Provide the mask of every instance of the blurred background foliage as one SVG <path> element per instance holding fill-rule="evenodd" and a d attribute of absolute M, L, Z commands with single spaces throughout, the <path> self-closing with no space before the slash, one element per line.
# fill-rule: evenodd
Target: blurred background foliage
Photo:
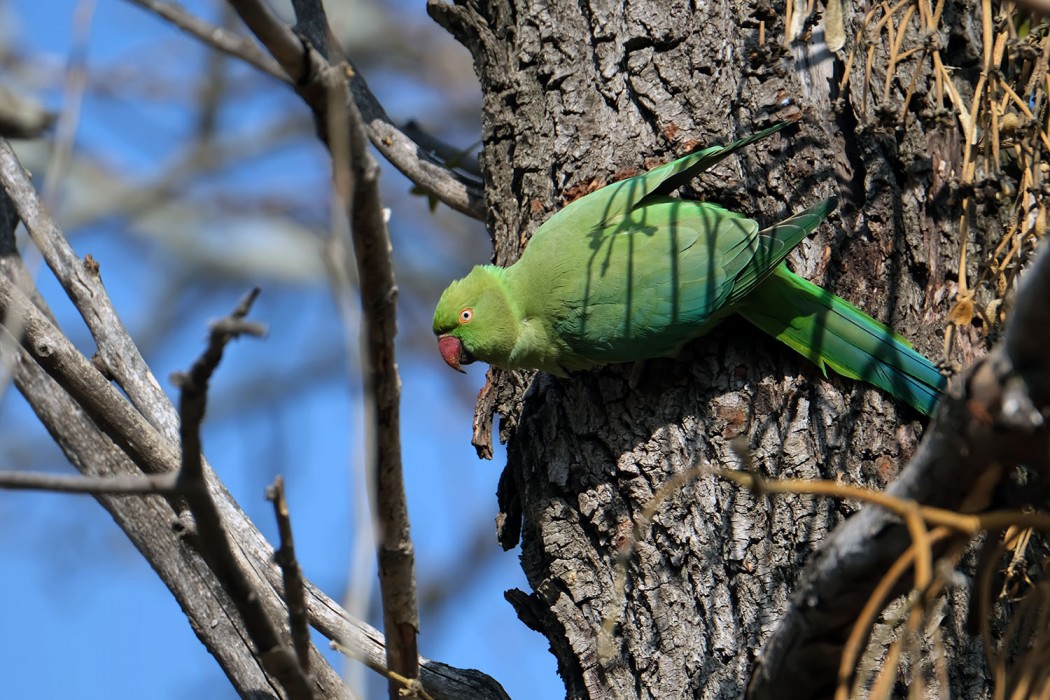
<path fill-rule="evenodd" d="M 264 290 L 252 316 L 270 326 L 266 339 L 233 344 L 213 383 L 204 436 L 206 455 L 252 519 L 273 542 L 276 530 L 263 491 L 277 473 L 285 474 L 301 564 L 312 581 L 339 600 L 375 579 L 371 545 L 355 540 L 360 495 L 360 405 L 355 318 L 346 328 L 333 299 L 323 259 L 324 245 L 344 217 L 331 195 L 329 156 L 317 140 L 309 113 L 289 88 L 237 60 L 218 55 L 156 16 L 125 0 L 0 0 L 0 101 L 28 101 L 57 119 L 44 138 L 14 143 L 79 256 L 92 255 L 127 326 L 170 396 L 170 372 L 185 368 L 202 349 L 207 322 L 226 314 L 250 286 Z M 504 455 L 479 463 L 469 442 L 472 402 L 484 379 L 480 369 L 465 378 L 447 370 L 436 351 L 430 325 L 433 304 L 446 283 L 489 257 L 490 244 L 483 225 L 411 193 L 411 184 L 379 157 L 400 288 L 398 356 L 402 374 L 405 469 L 421 599 L 421 653 L 446 663 L 483 670 L 501 681 L 512 697 L 557 697 L 564 692 L 543 639 L 519 622 L 502 596 L 504 589 L 526 585 L 515 554 L 499 551 L 494 539 L 495 487 Z M 0 610 L 5 621 L 0 665 L 6 698 L 231 697 L 234 693 L 195 636 L 168 592 L 101 508 L 89 497 L 22 492 L 0 493 L 0 553 L 5 563 Z M 335 32 L 385 108 L 398 121 L 412 120 L 445 142 L 476 151 L 480 137 L 480 92 L 468 53 L 428 18 L 420 2 L 357 0 L 326 3 Z M 0 408 L 0 463 L 4 469 L 73 471 L 16 391 L 7 390 Z M 90 356 L 94 350 L 90 335 L 32 249 L 24 252 L 66 333 Z M 243 31 L 221 0 L 192 0 L 184 5 L 196 17 Z M 367 697 L 385 695 L 385 683 L 370 682 Z M 273 4 L 288 19 L 289 7 Z"/>

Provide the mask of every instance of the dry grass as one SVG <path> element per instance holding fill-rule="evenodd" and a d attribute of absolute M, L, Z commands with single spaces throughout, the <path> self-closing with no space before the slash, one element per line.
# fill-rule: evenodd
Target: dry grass
<path fill-rule="evenodd" d="M 850 52 L 840 89 L 862 90 L 861 109 L 872 103 L 882 106 L 882 121 L 903 124 L 922 76 L 932 77 L 927 115 L 957 128 L 960 147 L 957 292 L 946 327 L 945 356 L 949 356 L 957 327 L 971 324 L 976 313 L 990 330 L 1002 324 L 1005 304 L 1018 279 L 1018 274 L 1046 230 L 1050 144 L 1050 21 L 1008 2 L 980 1 L 981 67 L 974 83 L 944 64 L 943 56 L 943 0 L 902 0 L 876 3 L 867 13 Z M 1050 583 L 1029 581 L 1024 562 L 1033 531 L 1019 521 L 1004 531 L 995 528 L 985 532 L 987 550 L 977 573 L 974 614 L 994 679 L 996 698 L 1049 698 L 1050 689 Z M 878 590 L 885 593 L 907 571 L 913 571 L 915 584 L 898 635 L 874 680 L 857 677 L 847 686 L 860 662 L 860 642 L 867 639 L 886 601 L 876 594 L 857 623 L 843 659 L 837 698 L 856 697 L 861 687 L 869 688 L 869 697 L 890 697 L 901 657 L 910 657 L 909 668 L 920 668 L 918 639 L 923 628 L 932 631 L 934 667 L 944 660 L 932 602 L 947 583 L 962 547 L 953 545 L 938 562 L 930 562 L 933 542 L 950 534 L 943 524 L 927 532 L 928 519 L 921 527 L 912 527 L 913 545 L 887 573 Z M 979 229 L 978 209 L 991 206 L 1005 208 L 1005 226 L 998 230 Z M 968 249 L 979 235 L 987 252 L 978 263 L 976 277 L 968 279 Z M 1009 620 L 999 640 L 993 638 L 991 621 L 997 604 Z M 897 110 L 889 110 L 899 87 L 904 86 L 904 99 Z M 977 305 L 975 292 L 983 289 L 987 303 Z M 916 696 L 922 683 L 910 688 Z"/>
<path fill-rule="evenodd" d="M 1003 320 L 1004 303 L 1016 282 L 1018 273 L 1046 229 L 1050 184 L 1046 183 L 1050 161 L 1050 73 L 1050 21 L 1010 2 L 979 1 L 979 24 L 981 48 L 980 70 L 957 70 L 945 62 L 947 31 L 944 0 L 886 0 L 872 4 L 859 24 L 848 50 L 839 95 L 850 94 L 863 124 L 873 119 L 883 128 L 898 128 L 917 115 L 930 127 L 955 130 L 960 152 L 953 154 L 957 167 L 954 174 L 960 246 L 957 258 L 957 293 L 946 324 L 945 357 L 950 356 L 956 329 L 979 319 L 987 330 L 997 329 Z M 830 49 L 846 44 L 840 0 L 825 0 L 824 25 Z M 814 9 L 811 2 L 805 20 L 798 18 L 793 2 L 787 2 L 788 39 L 795 39 L 797 28 L 807 24 Z M 989 231 L 988 218 L 978 219 L 980 210 L 1004 210 L 1006 225 Z M 973 240 L 980 240 L 984 254 L 974 267 L 969 266 Z M 959 14 L 970 10 L 956 7 Z"/>
<path fill-rule="evenodd" d="M 979 0 L 980 70 L 958 70 L 946 63 L 944 0 L 884 0 L 870 5 L 848 50 L 839 95 L 850 94 L 861 121 L 894 130 L 919 117 L 927 128 L 956 130 L 953 187 L 958 214 L 957 292 L 946 322 L 945 357 L 949 357 L 956 330 L 979 319 L 987 332 L 1002 327 L 1006 303 L 1026 262 L 1046 230 L 1050 188 L 1050 21 L 1012 3 Z M 842 655 L 835 698 L 892 698 L 903 682 L 912 698 L 948 691 L 948 658 L 941 633 L 945 589 L 958 584 L 958 562 L 969 546 L 982 541 L 984 549 L 974 576 L 971 601 L 973 622 L 983 645 L 997 700 L 1050 697 L 1050 582 L 1029 579 L 1029 566 L 1044 572 L 1050 559 L 1033 553 L 1033 532 L 1050 532 L 1050 514 L 1020 511 L 967 514 L 926 507 L 876 491 L 826 481 L 761 479 L 754 471 L 713 470 L 704 466 L 678 475 L 654 499 L 621 548 L 616 581 L 617 597 L 623 598 L 627 563 L 648 522 L 668 493 L 711 471 L 757 493 L 811 494 L 860 501 L 893 511 L 907 523 L 912 545 L 888 568 L 853 625 Z M 791 0 L 786 3 L 786 42 L 807 38 L 817 10 L 812 0 L 803 11 Z M 831 50 L 846 49 L 841 0 L 823 0 L 827 42 Z M 910 580 L 912 589 L 903 599 L 892 595 Z M 602 635 L 609 637 L 616 621 L 607 618 Z M 970 260 L 978 248 L 982 259 Z"/>
<path fill-rule="evenodd" d="M 829 481 L 761 478 L 755 471 L 716 470 L 720 476 L 758 494 L 821 495 L 889 509 L 906 522 L 913 542 L 885 572 L 854 623 L 840 660 L 835 700 L 864 697 L 874 700 L 894 697 L 900 680 L 905 682 L 910 697 L 927 698 L 931 678 L 937 693 L 945 693 L 949 687 L 947 661 L 941 634 L 943 591 L 958 584 L 957 566 L 962 553 L 977 539 L 983 539 L 986 548 L 977 572 L 971 601 L 972 613 L 983 644 L 997 699 L 1050 698 L 1050 582 L 1035 583 L 1027 577 L 1025 553 L 1034 532 L 1050 533 L 1050 513 L 1023 511 L 994 511 L 977 514 L 966 514 L 926 506 L 878 491 Z M 1008 621 L 997 640 L 991 625 L 995 605 Z M 911 591 L 900 600 L 892 593 L 911 577 Z"/>

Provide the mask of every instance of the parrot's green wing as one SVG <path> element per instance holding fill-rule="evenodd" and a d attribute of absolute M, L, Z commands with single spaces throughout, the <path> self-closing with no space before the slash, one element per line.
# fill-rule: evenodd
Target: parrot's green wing
<path fill-rule="evenodd" d="M 735 152 L 788 126 L 794 122 L 784 121 L 726 145 L 705 148 L 639 175 L 611 184 L 572 202 L 557 212 L 534 233 L 533 239 L 566 231 L 582 231 L 603 228 L 618 221 L 628 212 L 646 207 L 661 200 L 703 172 Z"/>
<path fill-rule="evenodd" d="M 769 136 L 794 123 L 790 121 L 784 121 L 724 146 L 713 146 L 702 149 L 664 165 L 653 169 L 635 179 L 642 181 L 642 185 L 635 190 L 645 193 L 631 208 L 647 205 L 647 200 L 669 195 L 708 169 L 735 152 Z"/>
<path fill-rule="evenodd" d="M 526 286 L 553 291 L 542 295 L 547 307 L 526 312 L 550 319 L 558 338 L 571 350 L 561 362 L 569 370 L 610 362 L 621 362 L 673 354 L 688 340 L 703 334 L 733 310 L 731 306 L 772 273 L 782 260 L 836 205 L 832 199 L 762 232 L 754 220 L 712 204 L 660 197 L 628 213 L 622 220 L 586 232 L 534 240 L 514 268 L 516 280 L 530 279 Z"/>

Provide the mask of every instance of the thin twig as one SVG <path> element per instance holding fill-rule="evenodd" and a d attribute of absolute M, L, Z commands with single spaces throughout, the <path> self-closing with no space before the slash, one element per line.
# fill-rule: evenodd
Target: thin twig
<path fill-rule="evenodd" d="M 394 276 L 391 244 L 378 189 L 378 167 L 367 151 L 367 140 L 354 102 L 337 96 L 346 92 L 347 72 L 328 68 L 324 78 L 331 97 L 326 101 L 332 113 L 328 118 L 332 133 L 333 179 L 336 190 L 346 204 L 358 273 L 362 313 L 362 373 L 364 380 L 365 420 L 365 462 L 375 488 L 374 515 L 378 524 L 377 557 L 387 645 L 387 667 L 407 678 L 419 677 L 416 635 L 419 627 L 413 552 L 401 462 L 400 425 L 400 381 L 395 360 L 396 310 L 397 284 Z M 399 690 L 391 683 L 390 696 L 395 699 Z"/>
<path fill-rule="evenodd" d="M 62 101 L 62 109 L 56 122 L 54 142 L 46 168 L 46 181 L 43 191 L 43 199 L 50 206 L 55 207 L 71 157 L 80 117 L 83 98 L 88 79 L 88 46 L 90 41 L 93 19 L 97 6 L 97 0 L 80 0 L 75 11 L 74 20 L 74 31 L 66 73 Z"/>
<path fill-rule="evenodd" d="M 313 111 L 319 125 L 326 130 L 329 112 L 327 101 L 330 96 L 323 77 L 334 64 L 345 62 L 350 66 L 350 95 L 363 121 L 368 139 L 383 156 L 415 184 L 453 209 L 479 220 L 484 220 L 484 194 L 481 182 L 474 178 L 459 174 L 445 167 L 441 161 L 414 142 L 394 123 L 371 91 L 363 76 L 336 47 L 324 42 L 311 45 L 300 40 L 293 31 L 279 20 L 261 0 L 229 0 L 242 19 L 292 78 L 297 90 Z M 316 35 L 323 38 L 332 35 L 325 22 L 324 30 Z"/>
<path fill-rule="evenodd" d="M 314 697 L 313 683 L 292 652 L 283 643 L 277 627 L 263 606 L 260 598 L 235 556 L 218 508 L 209 493 L 201 451 L 200 427 L 205 413 L 209 381 L 222 358 L 226 345 L 241 334 L 260 335 L 260 326 L 243 321 L 259 292 L 257 287 L 249 293 L 229 316 L 213 324 L 206 349 L 187 372 L 176 374 L 172 380 L 180 389 L 179 407 L 182 456 L 176 484 L 183 490 L 197 529 L 197 540 L 202 555 L 237 608 L 248 634 L 260 653 L 264 666 L 282 685 L 290 698 L 307 700 Z"/>
<path fill-rule="evenodd" d="M 362 312 L 361 355 L 365 410 L 365 462 L 375 489 L 374 511 L 378 532 L 376 547 L 385 632 L 387 640 L 387 668 L 407 678 L 419 678 L 417 636 L 419 627 L 414 560 L 402 469 L 400 434 L 400 383 L 395 354 L 397 284 L 394 275 L 391 243 L 378 188 L 379 168 L 368 152 L 364 119 L 350 93 L 354 92 L 355 71 L 347 64 L 329 66 L 326 62 L 342 54 L 334 41 L 322 4 L 317 0 L 293 0 L 297 30 L 307 38 L 311 63 L 320 71 L 313 76 L 315 86 L 301 93 L 325 108 L 322 122 L 332 154 L 334 188 L 345 203 L 357 268 Z M 392 682 L 388 690 L 393 700 L 399 696 L 399 688 Z M 362 81 L 357 88 L 368 90 Z"/>
<path fill-rule="evenodd" d="M 279 476 L 267 490 L 267 498 L 273 502 L 280 540 L 280 546 L 274 557 L 282 571 L 285 595 L 285 599 L 288 605 L 291 634 L 294 649 L 300 666 L 305 674 L 309 674 L 310 662 L 310 636 L 305 587 L 302 571 L 296 558 L 291 520 L 285 496 L 283 477 Z"/>
<path fill-rule="evenodd" d="M 371 670 L 387 678 L 393 685 L 400 686 L 398 692 L 399 697 L 417 697 L 423 700 L 435 700 L 428 692 L 417 678 L 408 678 L 392 670 L 381 664 L 375 663 L 369 659 L 358 655 L 354 650 L 333 640 L 330 645 L 333 650 L 360 661 Z"/>
<path fill-rule="evenodd" d="M 858 660 L 863 649 L 863 644 L 891 592 L 897 585 L 899 580 L 912 565 L 918 548 L 915 542 L 894 562 L 880 579 L 858 615 L 843 649 L 839 666 L 835 698 L 839 700 L 846 700 L 850 695 L 850 683 Z M 946 528 L 941 528 L 929 537 L 932 544 L 948 536 L 951 532 Z"/>
<path fill-rule="evenodd" d="M 723 469 L 718 469 L 718 475 L 758 494 L 769 493 L 828 496 L 843 499 L 854 499 L 887 509 L 906 522 L 912 513 L 917 513 L 927 524 L 946 527 L 972 536 L 986 530 L 1002 531 L 1012 526 L 1027 527 L 1050 533 L 1050 513 L 1036 511 L 1012 510 L 991 511 L 977 514 L 960 513 L 949 509 L 922 505 L 913 500 L 899 497 L 887 492 L 827 480 L 809 479 L 767 479 L 756 473 Z M 926 570 L 930 569 L 930 563 L 926 563 Z"/>
<path fill-rule="evenodd" d="M 353 473 L 354 519 L 352 526 L 353 537 L 347 559 L 349 570 L 342 604 L 349 614 L 361 618 L 367 618 L 374 596 L 374 590 L 378 581 L 371 563 L 376 560 L 377 520 L 375 516 L 374 477 L 368 458 L 368 444 L 362 444 L 362 449 L 350 458 Z M 326 242 L 324 259 L 330 289 L 342 323 L 346 349 L 345 360 L 349 376 L 357 376 L 363 366 L 365 349 L 362 340 L 362 314 L 356 279 L 355 260 L 344 198 L 333 196 L 330 203 L 329 220 L 330 235 Z M 329 148 L 332 154 L 333 181 L 337 192 L 349 191 L 353 177 L 349 170 L 349 133 L 346 128 L 328 128 Z M 364 688 L 366 667 L 358 664 L 347 664 L 343 673 L 347 685 L 356 689 Z M 342 100 L 330 100 L 331 123 L 345 123 L 345 106 Z M 367 395 L 359 405 L 360 414 L 352 417 L 364 425 L 368 424 L 366 409 Z"/>
<path fill-rule="evenodd" d="M 181 390 L 179 407 L 182 454 L 179 482 L 189 489 L 199 489 L 206 492 L 206 485 L 203 478 L 204 472 L 200 440 L 200 426 L 203 421 L 210 378 L 220 362 L 227 343 L 242 334 L 249 334 L 260 338 L 266 330 L 258 324 L 247 323 L 244 319 L 260 292 L 260 288 L 253 288 L 241 301 L 230 315 L 212 324 L 207 348 L 187 372 L 172 375 L 172 383 Z"/>
<path fill-rule="evenodd" d="M 179 5 L 158 0 L 128 0 L 131 2 L 153 12 L 170 23 L 211 47 L 219 51 L 235 57 L 284 82 L 289 82 L 289 75 L 274 58 L 262 51 L 254 41 L 222 27 L 212 24 L 194 16 Z"/>
<path fill-rule="evenodd" d="M 179 494 L 175 474 L 136 475 L 126 474 L 107 476 L 80 476 L 18 471 L 0 471 L 0 489 L 19 490 L 34 490 L 67 493 L 75 493 L 101 495 L 151 495 L 174 496 Z"/>

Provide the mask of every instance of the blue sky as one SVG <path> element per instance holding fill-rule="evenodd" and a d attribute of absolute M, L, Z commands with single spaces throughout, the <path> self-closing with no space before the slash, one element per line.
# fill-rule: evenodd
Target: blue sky
<path fill-rule="evenodd" d="M 360 455 L 359 402 L 339 315 L 298 234 L 324 235 L 330 212 L 327 155 L 312 139 L 293 139 L 268 148 L 260 135 L 283 120 L 307 117 L 304 108 L 288 88 L 233 64 L 227 89 L 233 96 L 219 115 L 219 136 L 261 146 L 211 173 L 174 183 L 173 212 L 158 206 L 139 217 L 108 210 L 86 221 L 82 209 L 109 186 L 141 186 L 166 178 L 195 135 L 195 82 L 207 60 L 200 45 L 128 2 L 100 0 L 92 21 L 88 51 L 89 85 L 76 131 L 76 162 L 100 168 L 91 179 L 75 168 L 54 209 L 78 254 L 97 258 L 108 290 L 169 395 L 171 372 L 187 367 L 201 350 L 208 321 L 228 312 L 250 285 L 264 288 L 252 317 L 270 325 L 267 338 L 234 342 L 214 382 L 204 441 L 207 457 L 246 511 L 272 541 L 276 533 L 263 491 L 277 473 L 285 475 L 301 565 L 313 582 L 340 600 L 347 586 L 355 494 L 351 468 Z M 518 621 L 502 592 L 515 586 L 528 590 L 515 552 L 502 553 L 494 538 L 495 490 L 505 454 L 482 463 L 469 443 L 472 401 L 484 380 L 481 366 L 464 378 L 443 366 L 429 330 L 429 314 L 442 284 L 488 259 L 490 242 L 483 228 L 443 208 L 433 215 L 393 168 L 382 162 L 384 201 L 393 210 L 391 224 L 401 288 L 399 360 L 402 376 L 404 462 L 420 589 L 451 580 L 457 589 L 422 614 L 421 653 L 445 663 L 484 670 L 517 698 L 561 697 L 564 693 L 545 640 Z M 88 497 L 0 491 L 0 555 L 5 563 L 0 609 L 4 622 L 0 645 L 5 698 L 149 698 L 235 697 L 218 666 L 201 646 L 169 593 L 101 507 Z M 434 65 L 418 71 L 392 47 L 376 53 L 371 85 L 396 118 L 415 118 L 465 147 L 477 139 L 480 99 L 465 52 L 415 4 L 391 10 L 411 16 L 409 39 L 424 41 L 441 52 Z M 21 56 L 20 68 L 0 78 L 56 110 L 63 107 L 62 76 L 73 43 L 76 2 L 17 0 L 0 6 L 0 44 Z M 71 469 L 14 390 L 4 393 L 0 433 L 3 468 Z M 68 333 L 89 353 L 91 339 L 45 269 L 38 283 Z M 462 582 L 455 574 L 480 536 L 487 547 Z M 217 3 L 195 0 L 186 7 L 209 20 L 218 17 Z M 40 157 L 28 143 L 17 145 L 24 158 Z M 386 697 L 382 686 L 372 683 L 367 697 Z M 440 79 L 459 72 L 467 77 L 445 86 Z"/>

